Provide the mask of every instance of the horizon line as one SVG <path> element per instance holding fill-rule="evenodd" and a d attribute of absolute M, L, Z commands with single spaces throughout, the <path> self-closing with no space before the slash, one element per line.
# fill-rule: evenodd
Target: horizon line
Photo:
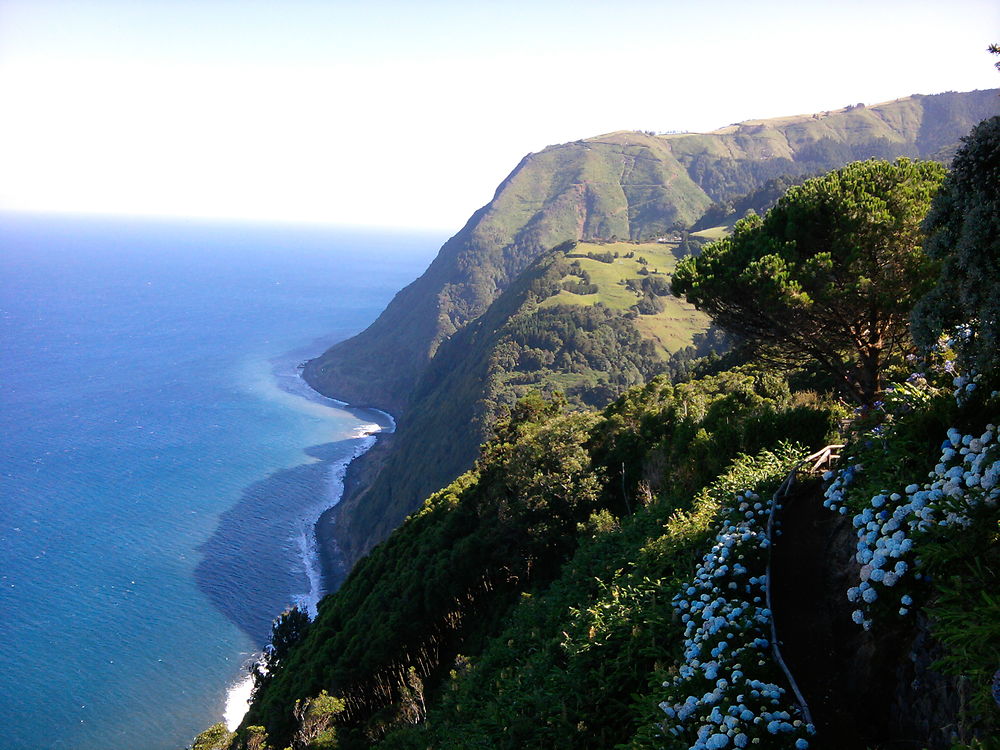
<path fill-rule="evenodd" d="M 454 235 L 457 230 L 440 226 L 416 225 L 391 225 L 348 223 L 315 218 L 253 217 L 230 215 L 118 212 L 110 210 L 99 211 L 47 208 L 13 208 L 0 206 L 0 215 L 42 218 L 46 216 L 77 219 L 181 222 L 211 224 L 241 224 L 265 226 L 324 229 L 375 230 L 397 233 L 413 232 Z"/>

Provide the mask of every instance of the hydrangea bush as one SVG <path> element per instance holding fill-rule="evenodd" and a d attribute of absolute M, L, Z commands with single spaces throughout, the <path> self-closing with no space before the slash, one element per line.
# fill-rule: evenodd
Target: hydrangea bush
<path fill-rule="evenodd" d="M 914 613 L 925 613 L 932 637 L 943 647 L 933 668 L 940 673 L 964 679 L 971 686 L 960 721 L 962 731 L 990 736 L 1000 724 L 1000 714 L 988 688 L 1000 656 L 1000 622 L 997 595 L 1000 571 L 1000 393 L 988 389 L 988 380 L 973 373 L 960 374 L 954 352 L 955 339 L 943 337 L 922 362 L 923 370 L 885 390 L 884 404 L 868 410 L 855 423 L 856 430 L 841 470 L 826 473 L 825 506 L 852 519 L 857 538 L 858 577 L 845 591 L 855 623 L 867 630 L 915 626 Z"/>
<path fill-rule="evenodd" d="M 961 530 L 995 512 L 1000 494 L 1000 448 L 995 425 L 989 424 L 981 435 L 964 434 L 953 426 L 942 444 L 940 458 L 928 476 L 930 481 L 921 484 L 913 483 L 898 491 L 885 490 L 874 495 L 852 520 L 858 536 L 856 559 L 861 566 L 860 582 L 847 591 L 847 598 L 858 606 L 853 613 L 853 620 L 867 629 L 871 627 L 874 612 L 878 606 L 896 609 L 899 615 L 908 615 L 913 605 L 913 586 L 908 584 L 924 579 L 921 549 L 925 541 L 937 539 L 942 534 Z M 864 470 L 863 464 L 852 464 L 837 472 L 828 472 L 826 478 L 832 481 L 825 493 L 824 505 L 834 511 L 847 514 L 846 498 L 858 473 Z"/>
<path fill-rule="evenodd" d="M 667 718 L 662 724 L 665 734 L 684 741 L 692 750 L 755 747 L 807 748 L 815 727 L 803 721 L 793 698 L 777 683 L 779 672 L 770 655 L 770 610 L 766 607 L 767 523 L 773 502 L 747 490 L 737 495 L 729 516 L 724 519 L 711 549 L 703 558 L 692 579 L 673 599 L 674 609 L 685 625 L 683 661 L 674 680 L 664 683 L 668 698 L 660 704 Z"/>

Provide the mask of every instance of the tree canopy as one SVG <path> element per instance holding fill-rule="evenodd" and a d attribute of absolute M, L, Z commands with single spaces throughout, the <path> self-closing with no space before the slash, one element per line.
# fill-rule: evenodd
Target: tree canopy
<path fill-rule="evenodd" d="M 963 364 L 984 372 L 1000 365 L 1000 117 L 993 117 L 977 126 L 964 141 L 953 162 L 951 170 L 934 202 L 925 224 L 928 233 L 927 253 L 942 262 L 941 275 L 935 288 L 920 301 L 913 313 L 913 334 L 918 343 L 926 347 L 934 344 L 941 333 L 963 325 L 968 327 L 954 341 Z"/>
<path fill-rule="evenodd" d="M 673 276 L 672 291 L 710 314 L 719 326 L 743 336 L 771 360 L 793 365 L 811 361 L 837 379 L 848 395 L 861 402 L 871 402 L 881 390 L 884 371 L 910 344 L 907 323 L 913 304 L 935 282 L 937 265 L 923 252 L 921 223 L 943 178 L 945 169 L 936 163 L 899 159 L 895 163 L 879 160 L 856 162 L 790 189 L 763 218 L 753 215 L 737 223 L 732 235 L 707 247 L 700 256 L 684 259 Z"/>
<path fill-rule="evenodd" d="M 276 674 L 284 665 L 292 648 L 303 639 L 311 623 L 308 612 L 295 606 L 286 610 L 272 622 L 272 632 L 270 644 L 265 647 L 262 659 L 254 664 L 251 669 L 255 690 L 259 689 L 261 685 Z"/>

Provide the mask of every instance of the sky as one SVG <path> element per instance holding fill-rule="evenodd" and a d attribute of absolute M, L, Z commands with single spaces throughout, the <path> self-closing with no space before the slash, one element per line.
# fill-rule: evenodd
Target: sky
<path fill-rule="evenodd" d="M 526 154 L 554 144 L 623 129 L 707 131 L 743 120 L 828 110 L 859 102 L 871 104 L 913 94 L 999 87 L 1000 78 L 985 47 L 1000 40 L 1000 4 L 993 0 L 733 1 L 563 0 L 427 0 L 350 2 L 309 0 L 0 0 L 0 210 L 170 216 L 458 230 Z"/>

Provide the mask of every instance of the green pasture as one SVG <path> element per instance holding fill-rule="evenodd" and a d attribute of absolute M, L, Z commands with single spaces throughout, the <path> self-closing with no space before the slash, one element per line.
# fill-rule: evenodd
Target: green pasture
<path fill-rule="evenodd" d="M 618 253 L 612 264 L 586 257 L 572 257 L 590 276 L 590 280 L 600 288 L 596 294 L 580 295 L 564 290 L 542 302 L 542 307 L 564 304 L 573 305 L 593 305 L 601 303 L 612 309 L 626 311 L 638 302 L 640 297 L 626 286 L 627 279 L 642 279 L 640 257 L 647 261 L 645 267 L 650 274 L 661 274 L 669 277 L 677 263 L 676 251 L 679 243 L 636 243 L 628 242 L 596 243 L 579 242 L 569 256 L 585 256 L 589 254 Z M 665 356 L 690 344 L 694 335 L 708 328 L 709 318 L 684 301 L 672 296 L 660 297 L 664 310 L 654 315 L 639 315 L 635 322 L 640 334 L 656 343 L 661 355 Z M 573 276 L 566 276 L 564 280 L 578 280 Z M 635 253 L 631 258 L 623 257 L 630 253 Z"/>

